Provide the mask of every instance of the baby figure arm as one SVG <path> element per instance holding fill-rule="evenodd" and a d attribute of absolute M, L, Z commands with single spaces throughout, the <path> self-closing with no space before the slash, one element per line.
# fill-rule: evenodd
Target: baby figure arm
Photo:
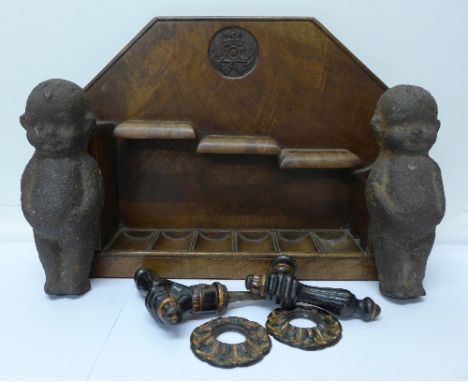
<path fill-rule="evenodd" d="M 100 210 L 104 203 L 104 186 L 101 172 L 97 164 L 92 157 L 91 158 L 87 153 L 80 166 L 80 172 L 82 181 L 83 193 L 80 206 L 78 208 L 80 214 L 87 214 L 91 213 L 95 210 Z"/>
<path fill-rule="evenodd" d="M 433 184 L 435 195 L 436 204 L 435 207 L 437 210 L 440 219 L 439 222 L 440 222 L 445 214 L 445 210 L 446 206 L 445 197 L 442 179 L 441 172 L 440 168 L 436 162 L 433 162 L 435 169 L 434 168 Z"/>
<path fill-rule="evenodd" d="M 369 201 L 382 212 L 386 215 L 391 217 L 395 216 L 398 212 L 399 206 L 395 204 L 394 200 L 389 192 L 387 183 L 385 179 L 385 173 L 388 173 L 386 163 L 380 163 L 379 166 L 375 166 L 370 176 L 367 181 L 367 193 Z"/>

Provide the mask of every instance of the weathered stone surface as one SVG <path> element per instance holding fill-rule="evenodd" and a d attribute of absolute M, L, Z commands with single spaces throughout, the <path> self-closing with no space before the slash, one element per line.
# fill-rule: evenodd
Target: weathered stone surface
<path fill-rule="evenodd" d="M 103 182 L 101 172 L 95 160 L 87 153 L 87 149 L 90 133 L 95 124 L 95 118 L 89 107 L 85 92 L 77 85 L 66 80 L 53 79 L 41 83 L 33 89 L 27 101 L 25 114 L 19 119 L 27 132 L 27 138 L 36 150 L 24 171 L 21 182 L 21 196 L 23 212 L 29 224 L 33 227 L 35 240 L 40 259 L 46 274 L 45 292 L 49 294 L 78 294 L 90 289 L 89 277 L 91 264 L 96 246 L 99 218 L 104 199 Z"/>
<path fill-rule="evenodd" d="M 445 210 L 445 200 L 440 168 L 434 160 L 429 157 L 428 152 L 435 142 L 440 123 L 437 117 L 437 105 L 431 94 L 422 88 L 408 85 L 398 85 L 386 91 L 378 101 L 377 108 L 371 122 L 380 147 L 380 154 L 372 166 L 366 188 L 366 196 L 371 226 L 372 244 L 376 259 L 379 276 L 380 290 L 385 295 L 400 298 L 410 298 L 426 295 L 422 284 L 425 274 L 426 263 L 435 239 L 435 227 L 442 220 Z"/>

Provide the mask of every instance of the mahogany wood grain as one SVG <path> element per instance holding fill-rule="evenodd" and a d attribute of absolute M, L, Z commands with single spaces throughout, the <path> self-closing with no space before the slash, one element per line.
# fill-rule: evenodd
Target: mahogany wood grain
<path fill-rule="evenodd" d="M 375 266 L 372 258 L 365 254 L 368 228 L 367 213 L 363 200 L 363 188 L 351 173 L 356 166 L 368 166 L 376 157 L 378 149 L 369 123 L 378 98 L 388 88 L 315 19 L 291 18 L 168 18 L 153 20 L 85 87 L 91 106 L 99 120 L 113 121 L 114 127 L 127 121 L 142 121 L 139 128 L 123 125 L 113 133 L 110 124 L 99 126 L 90 146 L 90 151 L 102 168 L 106 184 L 106 204 L 101 221 L 101 240 L 104 247 L 120 227 L 133 227 L 141 230 L 162 228 L 194 230 L 213 229 L 332 229 L 349 228 L 361 244 L 361 249 L 351 256 L 307 253 L 298 256 L 302 277 L 326 279 L 375 279 Z M 137 266 L 148 264 L 162 276 L 177 277 L 244 277 L 246 273 L 263 271 L 273 254 L 257 252 L 219 255 L 213 245 L 211 251 L 180 255 L 171 251 L 155 255 L 141 252 L 130 240 L 128 252 L 119 254 L 105 249 L 97 255 L 93 274 L 99 276 L 130 276 Z M 213 66 L 209 47 L 219 30 L 233 27 L 248 31 L 258 46 L 255 63 L 245 75 L 232 78 Z M 280 150 L 309 150 L 305 159 L 290 161 L 296 168 L 281 169 L 277 159 Z M 157 127 L 153 121 L 174 121 L 190 125 L 194 130 Z M 269 137 L 270 143 L 253 143 L 250 137 Z"/>
<path fill-rule="evenodd" d="M 131 139 L 195 139 L 196 135 L 195 131 L 191 124 L 187 123 L 163 121 L 125 121 L 116 126 L 113 132 L 114 138 Z"/>
<path fill-rule="evenodd" d="M 362 165 L 362 160 L 356 155 L 347 150 L 341 149 L 285 149 L 281 151 L 279 160 L 280 168 L 284 169 L 293 168 L 339 169 L 342 168 L 353 168 Z"/>
<path fill-rule="evenodd" d="M 266 136 L 226 135 L 206 135 L 200 142 L 197 148 L 197 153 L 222 154 L 241 154 L 264 155 L 277 155 L 280 153 L 280 149 L 277 143 L 273 138 Z"/>

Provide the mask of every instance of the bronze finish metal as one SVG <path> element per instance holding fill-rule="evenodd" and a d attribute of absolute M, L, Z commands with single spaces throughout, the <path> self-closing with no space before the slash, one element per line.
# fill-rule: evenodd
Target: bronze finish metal
<path fill-rule="evenodd" d="M 199 359 L 217 367 L 228 368 L 232 368 L 240 366 L 248 366 L 260 361 L 271 350 L 271 341 L 265 328 L 258 323 L 239 317 L 220 317 L 212 320 L 198 327 L 192 332 L 191 339 L 191 348 L 193 352 Z M 245 336 L 246 340 L 244 342 L 236 344 L 227 344 L 216 339 L 221 334 L 230 331 L 237 332 Z"/>
<path fill-rule="evenodd" d="M 319 350 L 334 345 L 341 339 L 342 331 L 341 323 L 332 315 L 324 310 L 311 307 L 298 306 L 292 309 L 279 308 L 274 310 L 268 317 L 266 324 L 267 332 L 277 340 L 290 346 L 299 348 L 305 350 Z M 297 318 L 304 318 L 315 322 L 316 326 L 308 328 L 297 327 L 290 324 L 290 321 Z"/>
<path fill-rule="evenodd" d="M 208 313 L 221 314 L 225 311 L 229 304 L 236 301 L 253 300 L 263 299 L 262 296 L 255 295 L 247 291 L 241 292 L 228 292 L 226 286 L 218 282 L 210 284 L 198 284 L 191 286 L 187 286 L 162 278 L 156 276 L 148 269 L 141 268 L 135 274 L 134 278 L 136 286 L 145 296 L 145 304 L 147 309 L 156 321 L 166 324 L 175 324 L 181 321 L 187 313 L 198 314 Z"/>
<path fill-rule="evenodd" d="M 249 275 L 246 279 L 246 288 L 251 292 L 229 292 L 223 284 L 216 282 L 210 285 L 206 284 L 199 284 L 188 286 L 155 276 L 150 270 L 142 268 L 136 272 L 134 278 L 137 288 L 146 294 L 145 305 L 152 316 L 161 323 L 172 324 L 180 322 L 186 313 L 190 312 L 194 314 L 207 313 L 222 314 L 230 303 L 237 301 L 255 300 L 268 298 L 285 307 L 292 307 L 297 303 L 306 303 L 315 305 L 345 317 L 357 317 L 367 321 L 375 319 L 380 313 L 380 307 L 367 297 L 362 300 L 358 300 L 355 295 L 346 289 L 312 287 L 299 283 L 294 276 L 296 267 L 293 259 L 286 256 L 279 256 L 273 261 L 271 274 Z"/>
<path fill-rule="evenodd" d="M 305 303 L 317 306 L 342 317 L 347 318 L 356 317 L 368 322 L 374 320 L 380 315 L 381 309 L 371 298 L 367 297 L 361 300 L 348 290 L 339 288 L 327 288 L 310 286 L 299 282 L 295 276 L 297 267 L 296 263 L 292 257 L 283 255 L 276 257 L 272 263 L 271 272 L 267 274 L 248 275 L 245 281 L 246 289 L 253 293 L 275 301 L 285 307 L 292 307 L 299 303 Z"/>

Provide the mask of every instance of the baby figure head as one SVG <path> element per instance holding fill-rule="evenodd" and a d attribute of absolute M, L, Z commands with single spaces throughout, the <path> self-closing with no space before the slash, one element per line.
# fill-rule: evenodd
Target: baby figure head
<path fill-rule="evenodd" d="M 51 79 L 41 83 L 34 88 L 27 100 L 25 113 L 20 118 L 20 122 L 27 132 L 27 137 L 29 141 L 38 151 L 47 156 L 66 156 L 86 150 L 92 128 L 95 122 L 94 116 L 90 109 L 85 93 L 79 86 L 69 81 L 58 79 Z"/>
<path fill-rule="evenodd" d="M 393 152 L 421 154 L 428 152 L 436 140 L 438 131 L 440 126 L 440 122 L 437 118 L 438 111 L 436 101 L 429 92 L 420 87 L 409 85 L 398 85 L 387 90 L 380 98 L 377 104 L 377 108 L 371 121 L 378 142 L 381 147 L 386 148 Z"/>

